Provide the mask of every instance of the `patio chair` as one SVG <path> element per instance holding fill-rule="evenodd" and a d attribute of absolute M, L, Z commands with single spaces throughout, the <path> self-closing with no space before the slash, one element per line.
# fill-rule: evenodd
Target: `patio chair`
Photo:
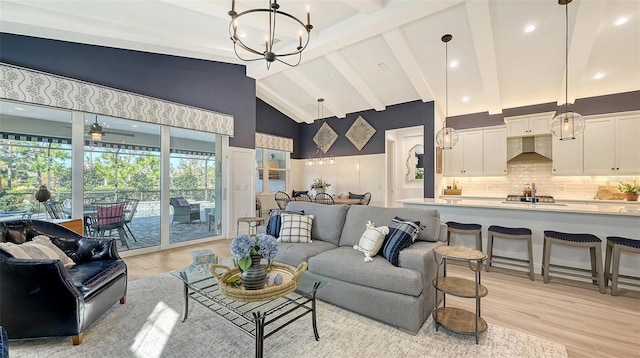
<path fill-rule="evenodd" d="M 126 202 L 122 201 L 112 203 L 96 203 L 92 204 L 95 209 L 94 215 L 88 218 L 89 223 L 92 231 L 96 236 L 102 237 L 115 237 L 112 233 L 114 229 L 118 234 L 117 238 L 119 238 L 123 247 L 129 248 L 127 241 L 127 235 L 125 231 L 125 210 Z"/>
<path fill-rule="evenodd" d="M 333 205 L 336 203 L 335 202 L 332 196 L 326 193 L 317 193 L 315 197 L 315 202 L 319 204 Z"/>
<path fill-rule="evenodd" d="M 173 208 L 174 213 L 173 216 L 173 222 L 182 223 L 186 223 L 191 224 L 191 222 L 196 220 L 200 220 L 200 203 L 190 204 L 183 196 L 178 197 L 170 198 L 170 204 Z"/>
<path fill-rule="evenodd" d="M 260 200 L 256 197 L 256 212 L 258 215 L 258 217 L 261 217 L 262 215 L 262 205 Z"/>
<path fill-rule="evenodd" d="M 278 191 L 275 195 L 275 200 L 280 210 L 285 210 L 287 203 L 292 200 L 291 199 L 287 193 L 282 191 Z"/>
<path fill-rule="evenodd" d="M 137 209 L 139 203 L 139 199 L 133 199 L 127 198 L 129 199 L 125 199 L 124 220 L 124 225 L 127 230 L 135 242 L 137 241 L 132 231 L 131 230 L 130 225 Z"/>
<path fill-rule="evenodd" d="M 44 203 L 47 212 L 52 219 L 66 219 L 71 218 L 63 210 L 64 208 L 62 203 L 55 201 L 48 201 Z"/>

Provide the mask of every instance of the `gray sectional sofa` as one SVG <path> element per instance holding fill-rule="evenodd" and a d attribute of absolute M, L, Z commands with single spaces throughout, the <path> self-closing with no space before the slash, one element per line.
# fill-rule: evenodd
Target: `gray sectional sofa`
<path fill-rule="evenodd" d="M 435 291 L 432 282 L 436 275 L 436 264 L 432 250 L 446 241 L 446 225 L 441 224 L 438 210 L 410 208 L 390 208 L 356 205 L 325 205 L 307 202 L 290 201 L 287 206 L 287 211 L 304 211 L 304 215 L 314 215 L 311 243 L 281 243 L 275 261 L 295 266 L 306 260 L 309 269 L 301 276 L 300 290 L 310 289 L 316 281 L 329 282 L 328 286 L 318 291 L 318 298 L 325 301 L 396 327 L 411 334 L 416 334 L 435 306 Z M 394 266 L 379 253 L 372 262 L 365 262 L 363 253 L 352 247 L 358 243 L 368 221 L 372 221 L 376 226 L 387 226 L 395 216 L 412 221 L 419 220 L 424 227 L 415 243 L 400 252 L 399 267 Z"/>

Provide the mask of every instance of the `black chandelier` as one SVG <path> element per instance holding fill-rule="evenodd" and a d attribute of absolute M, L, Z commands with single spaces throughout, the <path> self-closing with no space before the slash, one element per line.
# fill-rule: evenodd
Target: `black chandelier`
<path fill-rule="evenodd" d="M 232 7 L 228 14 L 231 18 L 229 29 L 230 38 L 234 45 L 234 51 L 237 57 L 244 61 L 254 61 L 264 59 L 267 61 L 267 68 L 270 69 L 270 64 L 276 60 L 289 66 L 294 67 L 300 63 L 302 51 L 307 47 L 310 37 L 310 32 L 313 27 L 310 23 L 310 13 L 308 9 L 307 14 L 307 23 L 305 24 L 297 18 L 285 12 L 279 10 L 280 6 L 276 0 L 269 0 L 269 8 L 250 9 L 239 13 L 235 11 L 235 0 L 232 0 Z M 239 24 L 239 20 L 242 16 L 257 13 L 268 13 L 269 17 L 269 25 L 267 37 L 265 39 L 264 50 L 254 48 L 242 41 L 242 36 L 238 33 Z M 288 19 L 300 26 L 298 46 L 290 49 L 283 49 L 275 50 L 274 46 L 278 41 L 276 38 L 276 21 L 280 15 L 281 20 Z M 246 58 L 241 55 L 238 51 L 238 47 L 247 52 L 258 57 Z M 297 62 L 291 63 L 282 60 L 281 57 L 298 56 Z M 303 32 L 307 34 L 303 42 Z"/>

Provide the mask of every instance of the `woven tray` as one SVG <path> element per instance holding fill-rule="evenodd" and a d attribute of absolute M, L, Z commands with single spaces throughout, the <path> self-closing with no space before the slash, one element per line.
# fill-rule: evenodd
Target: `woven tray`
<path fill-rule="evenodd" d="M 218 264 L 212 264 L 210 269 L 212 274 L 218 279 L 218 285 L 220 290 L 225 297 L 236 301 L 251 302 L 263 301 L 275 299 L 294 291 L 298 285 L 300 277 L 307 268 L 307 262 L 302 262 L 296 269 L 292 266 L 284 264 L 272 262 L 269 274 L 281 273 L 283 280 L 281 285 L 266 286 L 262 289 L 258 290 L 246 290 L 243 286 L 238 287 L 229 283 L 229 280 L 241 274 L 239 267 L 231 268 L 227 266 Z M 223 269 L 227 271 L 220 273 L 216 272 L 216 269 Z"/>

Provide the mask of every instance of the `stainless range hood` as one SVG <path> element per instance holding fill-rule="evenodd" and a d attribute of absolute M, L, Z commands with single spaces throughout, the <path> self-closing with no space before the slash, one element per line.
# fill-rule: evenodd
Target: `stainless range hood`
<path fill-rule="evenodd" d="M 509 138 L 507 143 L 508 153 L 507 157 L 509 163 L 526 162 L 550 162 L 552 157 L 551 152 L 551 135 L 546 135 L 544 136 L 513 138 Z"/>

